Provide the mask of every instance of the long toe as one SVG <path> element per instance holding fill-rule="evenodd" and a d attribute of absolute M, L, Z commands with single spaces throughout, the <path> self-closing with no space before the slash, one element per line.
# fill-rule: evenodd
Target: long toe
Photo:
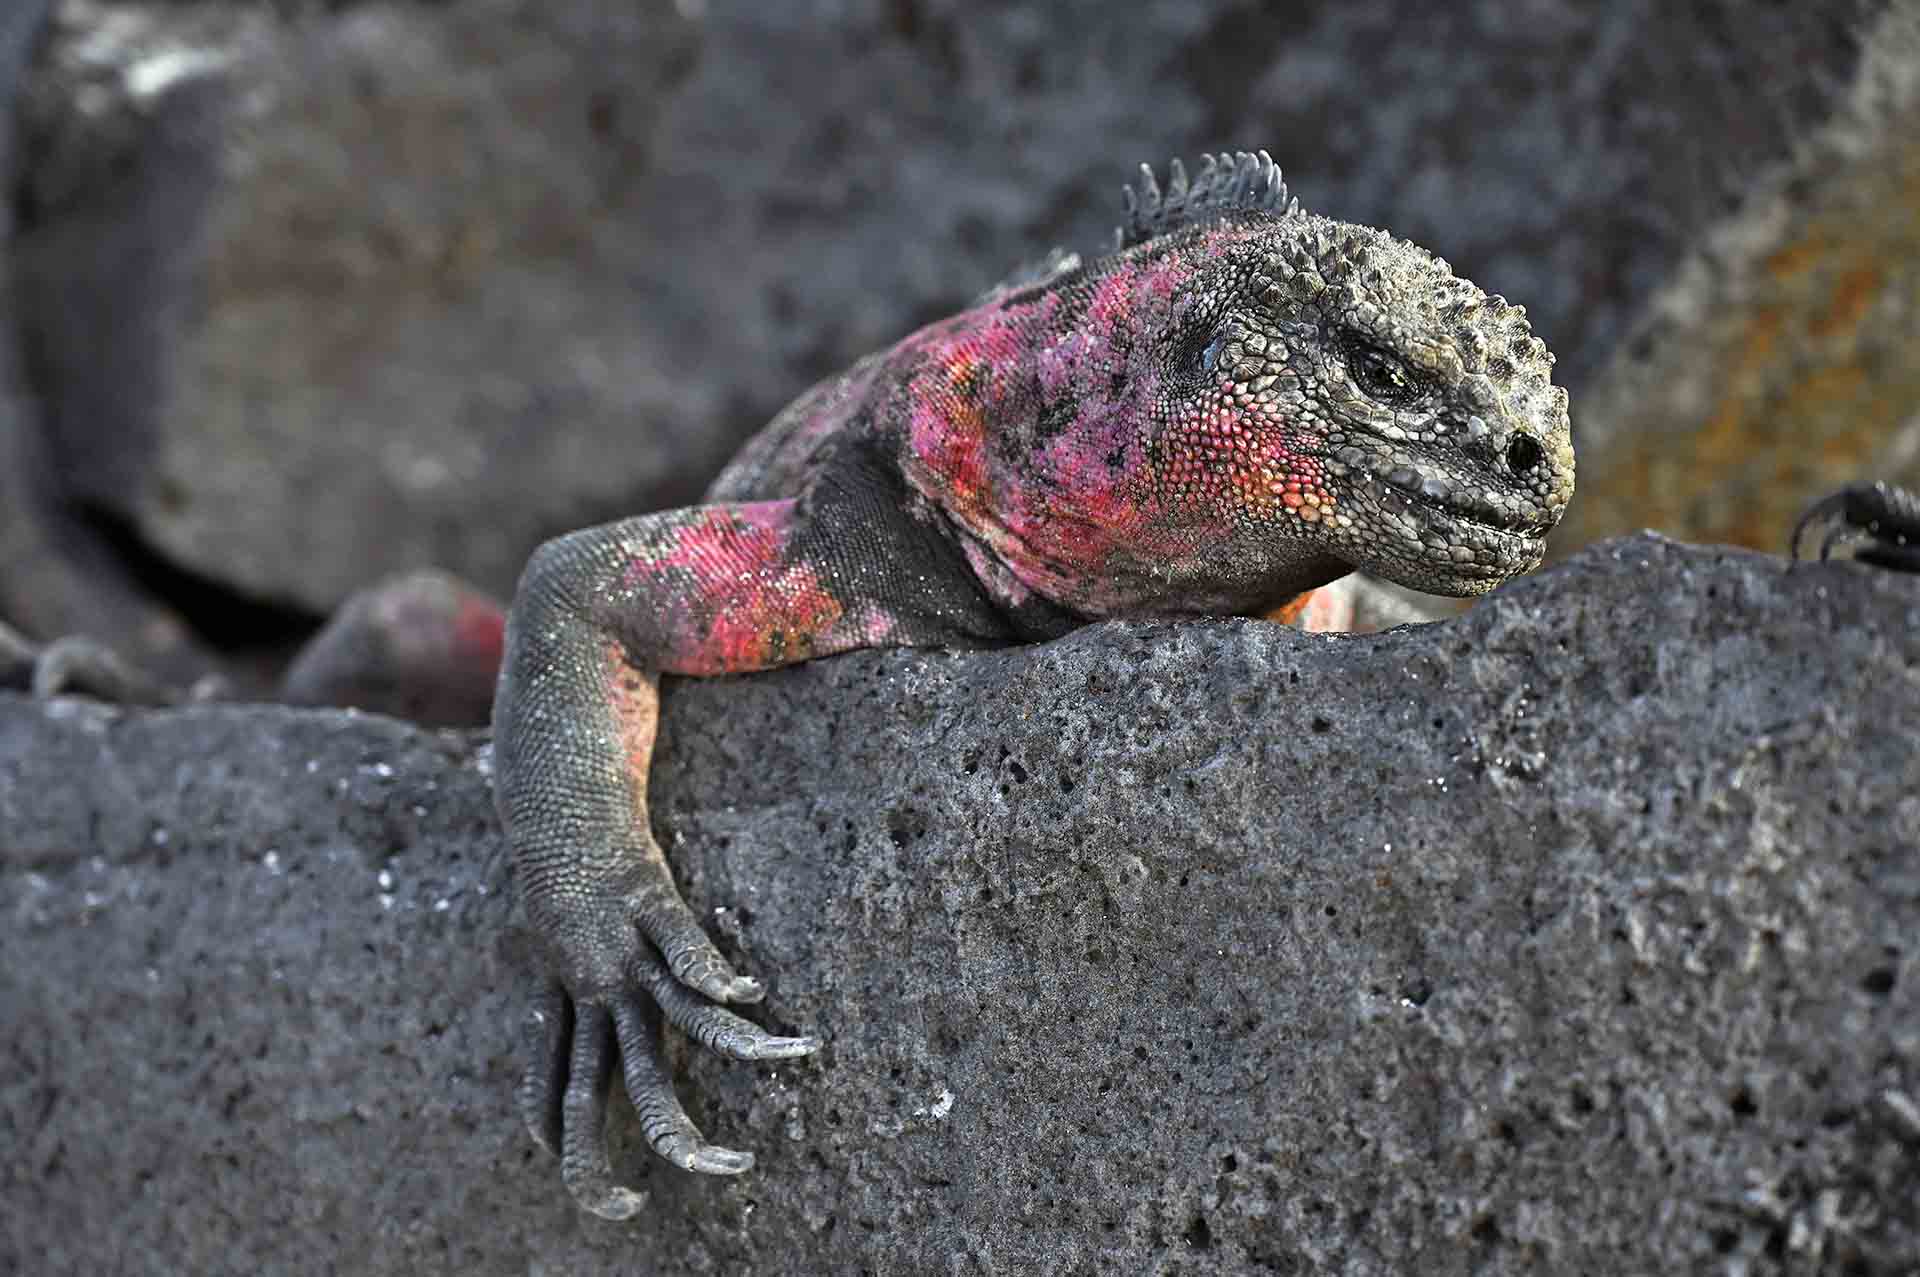
<path fill-rule="evenodd" d="M 674 1092 L 661 1055 L 656 1014 L 638 996 L 617 1003 L 614 1013 L 619 1033 L 626 1088 L 648 1143 L 658 1155 L 682 1169 L 709 1174 L 739 1174 L 754 1166 L 753 1154 L 709 1144 L 687 1115 Z"/>
<path fill-rule="evenodd" d="M 629 1219 L 645 1205 L 645 1195 L 620 1185 L 614 1177 L 605 1141 L 605 1125 L 609 1085 L 614 1068 L 615 1040 L 610 1015 L 601 1007 L 586 1005 L 576 1009 L 569 1074 L 563 1102 L 562 1175 L 568 1189 L 583 1208 L 607 1219 Z"/>
<path fill-rule="evenodd" d="M 515 1095 L 524 1121 L 534 1140 L 551 1154 L 560 1154 L 563 1128 L 562 1100 L 567 1081 L 572 1017 L 571 1004 L 560 986 L 554 984 L 542 989 L 525 1019 L 523 1032 L 526 1066 Z"/>

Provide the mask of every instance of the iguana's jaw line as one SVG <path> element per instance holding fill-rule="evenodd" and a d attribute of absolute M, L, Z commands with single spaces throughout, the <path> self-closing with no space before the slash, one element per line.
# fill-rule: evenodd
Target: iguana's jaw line
<path fill-rule="evenodd" d="M 1479 586 L 1481 593 L 1502 580 L 1537 566 L 1544 556 L 1544 518 L 1514 525 L 1495 521 L 1495 513 L 1477 501 L 1463 506 L 1452 493 L 1447 500 L 1425 492 L 1408 490 L 1404 484 L 1391 482 L 1383 475 L 1370 472 L 1351 485 L 1353 492 L 1342 505 L 1350 515 L 1358 512 L 1375 537 L 1394 538 L 1413 559 L 1431 569 L 1434 585 Z"/>
<path fill-rule="evenodd" d="M 1451 482 L 1411 467 L 1399 466 L 1386 469 L 1369 469 L 1361 483 L 1371 485 L 1384 503 L 1396 498 L 1408 508 L 1441 515 L 1453 521 L 1523 539 L 1539 540 L 1553 523 L 1544 514 L 1528 517 L 1501 510 L 1470 486 L 1477 481 L 1462 468 L 1462 477 Z"/>

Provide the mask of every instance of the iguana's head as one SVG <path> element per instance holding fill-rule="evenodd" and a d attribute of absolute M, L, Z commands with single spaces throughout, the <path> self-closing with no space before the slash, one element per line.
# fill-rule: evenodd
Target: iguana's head
<path fill-rule="evenodd" d="M 1265 155 L 1211 161 L 1185 192 L 1184 227 L 1156 225 L 1129 254 L 1185 256 L 1192 265 L 1154 322 L 1166 326 L 1151 345 L 1163 353 L 1151 402 L 1150 483 L 1163 516 L 1216 531 L 1244 556 L 1253 547 L 1317 549 L 1352 567 L 1431 593 L 1474 596 L 1540 563 L 1546 534 L 1565 512 L 1575 480 L 1565 391 L 1551 384 L 1552 356 L 1531 332 L 1524 311 L 1454 275 L 1444 260 L 1383 232 L 1308 214 L 1290 201 Z M 1168 200 L 1148 184 L 1147 204 L 1163 206 Z"/>
<path fill-rule="evenodd" d="M 1254 611 L 1358 569 L 1431 593 L 1473 596 L 1537 565 L 1574 488 L 1566 393 L 1550 384 L 1552 359 L 1519 309 L 1453 275 L 1444 260 L 1379 231 L 1302 212 L 1264 153 L 1210 158 L 1191 183 L 1177 163 L 1164 192 L 1150 172 L 1128 194 L 1129 216 L 1113 252 L 1088 263 L 1059 252 L 990 293 L 976 308 L 910 336 L 895 351 L 910 369 L 902 465 L 911 483 L 945 509 L 1019 585 L 1083 614 Z"/>

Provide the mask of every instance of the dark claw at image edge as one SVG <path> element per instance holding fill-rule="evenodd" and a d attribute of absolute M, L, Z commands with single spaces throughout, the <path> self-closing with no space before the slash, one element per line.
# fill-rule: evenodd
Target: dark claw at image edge
<path fill-rule="evenodd" d="M 1920 573 L 1920 494 L 1885 482 L 1850 484 L 1810 505 L 1795 525 L 1790 542 L 1790 557 L 1800 560 L 1802 538 L 1813 525 L 1823 523 L 1829 525 L 1820 543 L 1818 558 L 1826 561 L 1836 547 L 1846 542 L 1854 545 L 1853 557 L 1859 561 L 1891 570 Z"/>

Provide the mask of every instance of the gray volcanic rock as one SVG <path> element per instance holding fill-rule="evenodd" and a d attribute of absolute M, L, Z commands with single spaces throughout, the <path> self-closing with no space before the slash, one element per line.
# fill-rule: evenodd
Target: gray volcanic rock
<path fill-rule="evenodd" d="M 621 514 L 690 500 L 741 439 L 809 383 L 963 303 L 1054 243 L 1090 249 L 1106 239 L 1134 164 L 1223 147 L 1270 146 L 1309 206 L 1425 242 L 1483 285 L 1526 303 L 1576 385 L 1697 228 L 1814 119 L 1853 63 L 1855 5 L 1535 1 L 1517 22 L 1511 3 L 1245 3 L 986 5 L 954 0 L 758 5 L 735 1 L 467 0 L 444 4 L 172 5 L 62 0 L 24 121 L 33 160 L 22 189 L 25 315 L 64 482 L 170 564 L 257 597 L 321 613 L 383 575 L 436 566 L 502 594 L 540 538 Z"/>
<path fill-rule="evenodd" d="M 102 637 L 153 670 L 184 682 L 207 671 L 211 662 L 179 615 L 150 596 L 97 528 L 86 526 L 65 507 L 52 460 L 43 402 L 35 390 L 20 339 L 44 317 L 38 308 L 47 300 L 29 290 L 25 309 L 16 279 L 15 210 L 25 183 L 16 109 L 52 0 L 8 0 L 0 6 L 0 183 L 8 194 L 0 203 L 0 621 L 45 641 L 79 633 Z"/>
<path fill-rule="evenodd" d="M 862 653 L 765 676 L 674 684 L 654 786 L 656 820 L 692 899 L 747 968 L 771 977 L 765 1021 L 826 1036 L 815 1060 L 751 1068 L 683 1052 L 683 1093 L 710 1136 L 758 1151 L 760 1167 L 738 1180 L 691 1179 L 646 1157 L 620 1107 L 621 1164 L 652 1193 L 652 1211 L 626 1226 L 582 1217 L 511 1115 L 518 996 L 500 846 L 476 741 L 352 714 L 234 706 L 135 715 L 77 702 L 0 701 L 0 1014 L 9 1026 L 0 1081 L 0 1269 L 131 1272 L 788 1272 L 1911 1273 L 1920 1233 L 1920 582 L 1843 563 L 1814 567 L 1643 538 L 1604 544 L 1443 624 L 1360 637 L 1309 636 L 1255 622 L 1096 626 L 1049 645 L 985 653 Z"/>
<path fill-rule="evenodd" d="M 55 455 L 75 496 L 124 520 L 165 560 L 259 599 L 325 613 L 359 587 L 402 571 L 442 566 L 504 594 L 534 543 L 566 527 L 697 491 L 701 475 L 726 458 L 731 438 L 714 430 L 728 378 L 688 374 L 689 319 L 651 276 L 656 231 L 629 189 L 686 46 L 676 18 L 621 6 L 475 3 L 426 8 L 357 7 L 342 15 L 281 21 L 263 7 L 188 6 L 177 10 L 65 4 L 28 109 L 38 160 L 29 175 L 21 256 L 32 349 L 47 396 Z"/>
<path fill-rule="evenodd" d="M 0 117 L 11 118 L 21 78 L 34 50 L 51 0 L 17 0 L 0 11 Z M 5 174 L 10 185 L 14 178 L 14 129 L 0 129 L 0 172 Z M 0 244 L 11 234 L 14 211 L 11 200 L 0 202 Z"/>

